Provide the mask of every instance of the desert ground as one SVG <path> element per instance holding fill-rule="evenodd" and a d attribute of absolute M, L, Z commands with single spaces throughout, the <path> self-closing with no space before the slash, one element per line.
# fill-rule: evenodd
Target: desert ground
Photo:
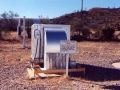
<path fill-rule="evenodd" d="M 66 79 L 62 77 L 64 76 L 56 77 L 38 78 L 33 80 L 29 80 L 27 76 L 27 67 L 31 64 L 29 63 L 31 52 L 31 48 L 30 50 L 31 44 L 31 40 L 27 38 L 26 41 L 26 46 L 30 48 L 28 48 L 22 49 L 22 38 L 17 36 L 17 32 L 15 32 L 8 35 L 4 39 L 0 40 L 0 90 L 120 90 L 120 69 L 113 66 L 112 63 L 116 62 L 120 62 L 120 43 L 118 42 L 92 42 L 86 41 L 78 42 L 77 45 L 77 53 L 75 54 L 70 55 L 71 59 L 71 60 L 75 60 L 81 67 L 85 67 L 86 71 L 85 76 L 82 72 L 74 73 L 69 73 L 69 79 Z"/>

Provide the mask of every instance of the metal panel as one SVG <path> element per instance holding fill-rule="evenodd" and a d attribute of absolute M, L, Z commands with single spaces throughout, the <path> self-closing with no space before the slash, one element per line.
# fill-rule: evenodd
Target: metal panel
<path fill-rule="evenodd" d="M 54 29 L 58 30 L 63 29 L 67 35 L 67 40 L 70 40 L 70 25 L 61 25 L 57 24 L 59 25 L 55 24 L 40 24 L 42 27 L 50 29 L 51 27 L 53 31 L 53 29 Z"/>
<path fill-rule="evenodd" d="M 41 44 L 40 46 L 41 39 L 41 30 L 39 29 L 37 24 L 35 24 L 32 26 L 31 35 L 31 50 L 32 54 L 31 55 L 32 61 L 35 61 L 33 62 L 38 61 L 41 59 L 40 54 L 41 56 L 40 49 Z M 40 34 L 40 36 L 38 39 L 36 36 L 38 32 L 40 32 L 39 36 Z"/>
<path fill-rule="evenodd" d="M 56 30 L 58 29 L 54 30 L 52 30 L 48 29 L 50 30 L 46 29 L 46 53 L 60 53 L 60 41 L 63 40 L 67 40 L 67 37 L 65 31 L 61 29 L 62 30 Z"/>
<path fill-rule="evenodd" d="M 46 56 L 48 57 L 46 58 L 48 62 L 47 63 L 47 69 L 61 69 L 65 68 L 66 60 L 66 55 L 65 55 L 58 53 L 48 53 Z"/>

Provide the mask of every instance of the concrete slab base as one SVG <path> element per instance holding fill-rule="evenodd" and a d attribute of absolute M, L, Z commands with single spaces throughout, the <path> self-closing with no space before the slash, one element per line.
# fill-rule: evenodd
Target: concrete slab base
<path fill-rule="evenodd" d="M 117 68 L 120 68 L 120 62 L 116 62 L 118 63 L 113 63 L 112 65 Z"/>

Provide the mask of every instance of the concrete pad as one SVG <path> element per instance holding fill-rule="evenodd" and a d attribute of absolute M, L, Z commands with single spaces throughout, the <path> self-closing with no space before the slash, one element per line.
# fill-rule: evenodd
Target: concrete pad
<path fill-rule="evenodd" d="M 113 63 L 112 65 L 117 68 L 120 68 L 120 62 L 116 62 L 118 63 Z"/>

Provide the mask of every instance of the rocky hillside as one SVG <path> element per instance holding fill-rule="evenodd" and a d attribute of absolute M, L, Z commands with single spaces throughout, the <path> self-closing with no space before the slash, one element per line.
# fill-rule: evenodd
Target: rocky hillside
<path fill-rule="evenodd" d="M 84 11 L 80 12 L 79 11 L 68 14 L 66 14 L 57 18 L 53 19 L 55 20 L 55 23 L 65 24 L 69 24 L 73 25 L 70 23 L 74 22 L 78 22 L 76 21 L 83 22 L 84 26 L 86 26 L 90 28 L 101 28 L 111 25 L 109 26 L 113 25 L 115 27 L 120 24 L 120 8 L 93 8 L 88 11 Z"/>
<path fill-rule="evenodd" d="M 53 23 L 58 24 L 69 24 L 71 25 L 71 29 L 72 35 L 76 35 L 77 32 L 77 35 L 81 35 L 76 37 L 74 38 L 80 39 L 81 37 L 85 39 L 95 39 L 95 38 L 99 39 L 106 40 L 106 35 L 110 36 L 110 39 L 108 37 L 107 40 L 114 39 L 117 39 L 118 41 L 120 34 L 120 8 L 93 8 L 88 11 L 79 11 L 68 14 L 63 15 L 59 17 L 52 19 L 51 20 Z"/>

